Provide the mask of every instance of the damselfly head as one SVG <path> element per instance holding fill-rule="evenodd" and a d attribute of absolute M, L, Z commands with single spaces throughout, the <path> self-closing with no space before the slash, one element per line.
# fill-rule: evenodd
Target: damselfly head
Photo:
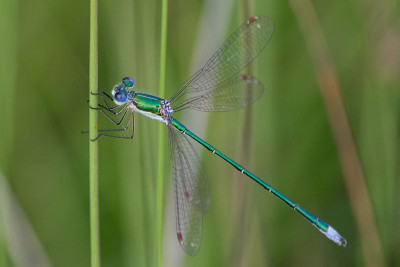
<path fill-rule="evenodd" d="M 131 88 L 133 87 L 135 83 L 133 79 L 130 77 L 127 77 L 123 78 L 121 83 L 122 83 L 125 88 Z"/>
<path fill-rule="evenodd" d="M 126 103 L 127 99 L 127 90 L 125 90 L 125 87 L 121 84 L 117 84 L 119 85 L 114 86 L 111 93 L 113 97 L 114 102 L 118 105 L 122 105 Z"/>

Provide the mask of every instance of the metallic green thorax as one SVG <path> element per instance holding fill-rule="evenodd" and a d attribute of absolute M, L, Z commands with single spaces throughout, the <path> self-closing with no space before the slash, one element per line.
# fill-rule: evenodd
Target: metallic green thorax
<path fill-rule="evenodd" d="M 164 100 L 158 97 L 146 94 L 140 93 L 136 93 L 134 98 L 133 100 L 139 110 L 146 112 L 149 112 L 160 116 L 159 109 L 161 105 L 160 101 Z"/>

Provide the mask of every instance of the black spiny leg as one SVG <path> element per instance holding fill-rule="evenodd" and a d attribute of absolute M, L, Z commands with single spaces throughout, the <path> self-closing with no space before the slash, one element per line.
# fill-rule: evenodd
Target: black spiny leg
<path fill-rule="evenodd" d="M 125 127 L 116 129 L 99 129 L 98 131 L 99 133 L 96 138 L 90 140 L 93 141 L 94 141 L 98 139 L 99 137 L 104 136 L 115 138 L 128 139 L 133 139 L 134 137 L 134 111 L 131 111 L 126 124 Z M 117 135 L 112 133 L 115 132 L 121 132 L 123 133 L 130 132 L 130 135 Z M 127 131 L 130 127 L 131 129 L 131 131 Z M 84 132 L 81 133 L 88 133 L 88 131 Z"/>
<path fill-rule="evenodd" d="M 122 108 L 116 112 L 112 111 L 108 109 L 103 106 L 99 105 L 100 106 L 96 108 L 89 106 L 90 109 L 101 111 L 102 114 L 112 122 L 116 125 L 120 125 L 123 120 L 129 109 L 129 104 L 124 104 L 126 105 L 121 106 Z M 121 118 L 118 118 L 118 115 L 122 113 L 123 114 Z M 108 113 L 106 112 L 110 112 L 110 114 Z"/>
<path fill-rule="evenodd" d="M 129 108 L 129 103 L 122 105 L 115 105 L 111 96 L 105 92 L 99 89 L 99 93 L 95 93 L 89 92 L 93 95 L 100 96 L 104 104 L 105 105 L 99 104 L 97 108 L 89 106 L 90 109 L 98 110 L 107 118 L 116 125 L 119 125 L 127 118 L 124 128 L 108 129 L 99 129 L 96 138 L 90 140 L 95 141 L 101 136 L 105 136 L 115 138 L 130 139 L 134 139 L 134 111 Z M 89 133 L 89 131 L 81 131 L 81 133 L 85 134 Z M 122 133 L 121 135 L 117 134 L 113 134 L 116 132 Z M 119 115 L 122 114 L 122 115 L 119 119 Z M 130 133 L 128 135 L 123 133 Z M 132 129 L 129 132 L 128 129 Z"/>
<path fill-rule="evenodd" d="M 100 96 L 105 105 L 105 108 L 109 110 L 113 110 L 120 106 L 115 104 L 113 98 L 107 93 L 103 91 L 99 88 L 99 93 L 94 93 L 90 92 L 90 94 Z"/>

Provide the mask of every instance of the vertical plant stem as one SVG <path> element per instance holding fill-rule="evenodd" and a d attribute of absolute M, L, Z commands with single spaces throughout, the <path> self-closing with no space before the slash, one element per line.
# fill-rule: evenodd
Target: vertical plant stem
<path fill-rule="evenodd" d="M 52 266 L 48 256 L 41 243 L 39 238 L 36 234 L 32 225 L 28 219 L 28 217 L 21 206 L 16 196 L 8 183 L 8 179 L 3 174 L 2 168 L 0 168 L 0 216 L 3 220 L 2 225 L 4 228 L 4 236 L 8 252 L 9 255 L 4 255 L 5 258 L 0 258 L 0 259 L 5 261 L 3 266 L 35 266 L 48 267 Z"/>
<path fill-rule="evenodd" d="M 91 253 L 91 267 L 100 267 L 100 253 L 99 230 L 99 208 L 98 185 L 98 141 L 89 142 L 90 153 L 89 157 L 90 175 L 90 231 Z M 95 107 L 98 105 L 98 99 L 96 95 L 90 94 L 90 92 L 94 93 L 98 93 L 98 22 L 97 18 L 98 12 L 97 13 L 98 4 L 97 0 L 90 0 L 90 47 L 89 70 L 89 96 L 90 106 Z M 89 119 L 90 139 L 96 138 L 98 131 L 98 120 L 97 111 L 89 108 Z"/>
<path fill-rule="evenodd" d="M 163 124 L 159 124 L 158 149 L 158 158 L 157 181 L 157 186 L 156 219 L 157 257 L 157 266 L 161 267 L 163 262 L 163 221 L 164 193 L 165 161 L 165 127 Z M 167 0 L 163 0 L 162 3 L 161 30 L 160 58 L 159 96 L 164 99 L 165 93 L 166 64 L 166 56 L 167 34 L 167 12 L 168 2 Z"/>
<path fill-rule="evenodd" d="M 7 260 L 8 255 L 7 250 L 6 232 L 5 225 L 5 216 L 3 215 L 5 212 L 5 207 L 4 209 L 5 203 L 5 197 L 0 183 L 0 193 L 2 193 L 0 196 L 1 200 L 0 205 L 0 267 L 5 267 L 8 265 Z M 1 174 L 1 165 L 0 167 L 0 176 Z M 1 175 L 0 179 L 2 179 Z"/>
<path fill-rule="evenodd" d="M 374 214 L 367 187 L 364 174 L 353 137 L 341 94 L 339 83 L 331 58 L 329 54 L 328 46 L 323 36 L 322 30 L 314 9 L 313 4 L 308 0 L 290 0 L 292 7 L 302 29 L 304 37 L 313 61 L 318 82 L 327 112 L 333 135 L 337 148 L 348 193 L 357 225 L 359 230 L 362 248 L 364 255 L 364 264 L 367 266 L 385 266 L 383 252 L 379 234 L 375 221 Z"/>
<path fill-rule="evenodd" d="M 250 246 L 246 246 L 250 233 L 250 229 L 243 226 L 246 225 L 250 225 L 250 216 L 245 215 L 249 204 L 248 193 L 248 181 L 239 178 L 234 180 L 234 187 L 235 193 L 232 195 L 233 211 L 232 223 L 233 227 L 233 237 L 236 241 L 232 243 L 232 256 L 230 256 L 231 262 L 231 266 L 242 266 L 243 262 L 243 258 L 248 249 L 251 249 Z M 241 141 L 236 150 L 237 158 L 239 162 L 242 162 L 243 166 L 247 166 L 250 167 L 251 157 L 252 135 L 253 107 L 251 106 L 245 109 L 244 113 L 244 117 L 240 123 L 244 126 L 241 127 Z M 252 16 L 253 5 L 252 0 L 242 0 L 239 10 L 240 23 L 243 19 L 247 19 Z M 250 64 L 247 68 L 247 74 L 253 76 L 254 72 L 254 64 Z M 238 173 L 234 175 L 239 177 L 242 173 Z M 251 97 L 251 91 L 248 92 L 248 97 Z M 251 43 L 250 46 L 249 52 L 251 49 Z"/>
<path fill-rule="evenodd" d="M 16 85 L 18 67 L 17 63 L 18 51 L 17 47 L 18 39 L 18 13 L 19 1 L 6 0 L 0 2 L 0 40 L 2 40 L 0 46 L 0 114 L 1 112 L 0 123 L 1 127 L 0 134 L 0 169 L 7 175 L 11 174 L 14 152 L 15 128 L 15 107 Z M 3 211 L 0 209 L 0 267 L 11 265 L 9 261 L 9 249 L 6 240 L 5 221 L 6 219 L 4 215 L 5 204 L 0 201 L 0 205 L 3 204 Z"/>

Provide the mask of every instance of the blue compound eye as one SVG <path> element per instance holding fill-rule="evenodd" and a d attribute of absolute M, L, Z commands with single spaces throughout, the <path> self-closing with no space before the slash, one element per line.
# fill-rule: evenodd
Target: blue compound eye
<path fill-rule="evenodd" d="M 126 102 L 126 94 L 120 92 L 116 92 L 114 95 L 114 101 L 118 104 L 122 104 Z"/>
<path fill-rule="evenodd" d="M 133 79 L 129 77 L 126 77 L 122 79 L 122 83 L 125 87 L 125 88 L 129 87 L 133 87 L 134 85 L 134 81 Z"/>
<path fill-rule="evenodd" d="M 125 90 L 124 89 L 122 85 L 115 85 L 112 90 L 111 93 L 113 96 L 118 92 L 123 91 L 121 90 Z"/>

